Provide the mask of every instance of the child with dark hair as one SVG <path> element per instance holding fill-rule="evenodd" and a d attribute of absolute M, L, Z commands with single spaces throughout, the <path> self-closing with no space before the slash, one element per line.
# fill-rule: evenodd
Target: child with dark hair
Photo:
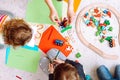
<path fill-rule="evenodd" d="M 26 22 L 22 19 L 12 19 L 10 20 L 5 22 L 2 26 L 2 32 L 3 36 L 4 44 L 10 45 L 14 47 L 20 46 L 24 46 L 25 44 L 31 40 L 32 36 L 32 30 L 31 29 Z"/>
<path fill-rule="evenodd" d="M 53 63 L 58 64 L 55 68 L 54 70 L 54 64 L 49 64 L 49 72 L 50 72 L 49 76 L 49 80 L 85 80 L 85 74 L 83 68 L 83 66 L 79 63 L 75 62 L 71 60 L 66 59 L 65 61 L 64 61 L 57 59 L 53 61 L 55 62 Z"/>

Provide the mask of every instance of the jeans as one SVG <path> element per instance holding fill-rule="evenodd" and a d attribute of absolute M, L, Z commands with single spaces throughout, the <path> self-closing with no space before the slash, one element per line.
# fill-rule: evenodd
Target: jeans
<path fill-rule="evenodd" d="M 115 69 L 115 76 L 117 80 L 120 80 L 120 65 L 117 65 Z"/>
<path fill-rule="evenodd" d="M 120 65 L 118 65 L 115 67 L 115 71 L 114 78 L 106 66 L 102 65 L 99 67 L 98 66 L 97 73 L 99 80 L 120 80 Z"/>

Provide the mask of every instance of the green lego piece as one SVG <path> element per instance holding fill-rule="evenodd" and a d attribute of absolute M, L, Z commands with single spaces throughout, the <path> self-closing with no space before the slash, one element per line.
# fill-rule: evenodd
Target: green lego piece
<path fill-rule="evenodd" d="M 95 23 L 97 20 L 94 18 L 91 20 Z"/>
<path fill-rule="evenodd" d="M 111 40 L 112 36 L 107 36 L 109 37 L 106 38 L 104 39 L 108 41 Z"/>
<path fill-rule="evenodd" d="M 97 31 L 96 34 L 97 37 L 100 33 L 100 31 Z"/>
<path fill-rule="evenodd" d="M 104 24 L 109 25 L 110 25 L 110 21 L 108 20 L 106 20 L 105 19 Z"/>
<path fill-rule="evenodd" d="M 104 41 L 103 37 L 102 39 L 101 37 L 100 42 L 103 43 Z"/>
<path fill-rule="evenodd" d="M 101 31 L 101 27 L 99 25 L 97 28 L 98 31 Z"/>
<path fill-rule="evenodd" d="M 112 31 L 113 29 L 113 27 L 109 27 L 109 29 L 107 30 Z"/>
<path fill-rule="evenodd" d="M 68 30 L 69 29 L 73 28 L 72 27 L 71 25 L 67 25 L 64 29 L 61 30 L 61 34 L 62 33 Z"/>
<path fill-rule="evenodd" d="M 75 56 L 76 56 L 76 58 L 82 57 L 80 56 L 82 55 L 78 52 Z"/>

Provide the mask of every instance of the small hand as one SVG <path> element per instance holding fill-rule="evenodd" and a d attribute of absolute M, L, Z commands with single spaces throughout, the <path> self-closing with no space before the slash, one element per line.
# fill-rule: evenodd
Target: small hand
<path fill-rule="evenodd" d="M 67 11 L 68 23 L 71 24 L 72 23 L 75 17 L 75 15 L 74 10 L 70 9 Z"/>
<path fill-rule="evenodd" d="M 49 63 L 49 67 L 48 70 L 51 74 L 52 72 L 53 74 L 54 70 L 53 64 Z"/>
<path fill-rule="evenodd" d="M 59 22 L 60 21 L 58 15 L 56 11 L 52 10 L 50 12 L 49 18 L 50 16 L 50 19 L 54 22 Z"/>
<path fill-rule="evenodd" d="M 55 59 L 54 62 L 57 64 L 66 63 L 64 61 L 59 59 Z"/>

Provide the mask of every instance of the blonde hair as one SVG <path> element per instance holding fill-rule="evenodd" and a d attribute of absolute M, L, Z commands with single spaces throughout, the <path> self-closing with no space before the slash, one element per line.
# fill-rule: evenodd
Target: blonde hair
<path fill-rule="evenodd" d="M 12 45 L 14 47 L 18 46 L 22 46 L 26 44 L 26 42 L 29 42 L 32 37 L 32 31 L 30 27 L 26 24 L 24 20 L 20 19 L 12 19 L 6 22 L 5 23 L 2 28 L 3 34 L 3 36 L 5 44 Z"/>
<path fill-rule="evenodd" d="M 53 75 L 54 73 L 54 80 L 81 80 L 81 78 L 80 78 L 78 73 L 75 67 L 70 64 L 66 63 L 61 63 L 63 64 L 59 64 L 55 69 Z"/>

